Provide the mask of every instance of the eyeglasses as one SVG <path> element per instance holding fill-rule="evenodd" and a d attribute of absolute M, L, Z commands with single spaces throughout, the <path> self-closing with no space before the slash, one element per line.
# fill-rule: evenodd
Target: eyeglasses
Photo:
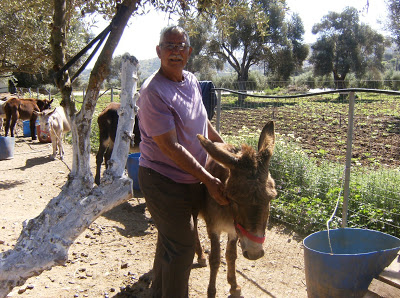
<path fill-rule="evenodd" d="M 185 50 L 190 46 L 185 43 L 173 44 L 175 43 L 164 43 L 160 44 L 161 47 L 170 51 L 174 51 L 172 50 L 177 49 L 179 51 L 183 51 Z"/>

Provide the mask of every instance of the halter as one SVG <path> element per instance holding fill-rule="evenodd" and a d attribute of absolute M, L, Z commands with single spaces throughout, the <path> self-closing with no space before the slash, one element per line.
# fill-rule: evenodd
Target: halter
<path fill-rule="evenodd" d="M 237 234 L 239 230 L 244 237 L 245 237 L 249 239 L 249 240 L 257 243 L 262 244 L 265 242 L 265 235 L 264 237 L 260 237 L 253 234 L 248 231 L 242 226 L 238 223 L 237 224 L 235 217 L 234 219 L 234 224 Z M 233 213 L 232 211 L 232 207 L 231 207 L 232 203 L 233 199 L 232 201 L 229 197 L 228 199 L 229 203 L 229 207 L 231 208 L 231 212 Z M 238 203 L 236 202 L 235 202 L 236 204 Z"/>
<path fill-rule="evenodd" d="M 263 244 L 265 240 L 265 236 L 263 237 L 259 237 L 249 232 L 245 229 L 238 223 L 235 222 L 235 228 L 240 231 L 242 235 L 246 237 L 250 240 L 257 243 L 262 244 Z"/>

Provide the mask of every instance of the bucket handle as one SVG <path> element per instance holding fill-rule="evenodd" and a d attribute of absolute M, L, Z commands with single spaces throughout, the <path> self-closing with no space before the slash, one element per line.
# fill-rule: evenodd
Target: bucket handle
<path fill-rule="evenodd" d="M 333 219 L 337 211 L 341 197 L 341 196 L 344 186 L 346 168 L 345 166 L 342 177 L 342 184 L 338 196 L 334 210 L 331 216 L 327 221 L 326 223 L 327 229 L 328 241 L 331 254 L 333 255 L 333 252 L 331 244 L 330 235 L 329 231 L 330 231 L 329 225 L 330 223 Z"/>

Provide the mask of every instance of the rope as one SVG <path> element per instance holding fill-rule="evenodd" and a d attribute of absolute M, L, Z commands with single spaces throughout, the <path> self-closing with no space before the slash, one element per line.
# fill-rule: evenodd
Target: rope
<path fill-rule="evenodd" d="M 75 94 L 71 93 L 72 100 L 77 103 L 83 104 L 83 100 L 82 102 L 77 100 L 74 95 Z"/>
<path fill-rule="evenodd" d="M 339 205 L 340 200 L 344 185 L 344 180 L 346 168 L 346 166 L 343 172 L 342 179 L 342 184 L 338 196 L 335 208 L 331 216 L 326 223 L 327 227 L 328 241 L 330 249 L 331 254 L 333 255 L 333 252 L 331 244 L 330 235 L 329 225 L 330 223 L 333 219 L 335 215 Z"/>
<path fill-rule="evenodd" d="M 50 149 L 36 150 L 32 149 L 31 151 L 14 153 L 14 155 L 25 155 L 33 152 L 34 153 L 44 152 L 49 150 Z"/>
<path fill-rule="evenodd" d="M 59 159 L 62 161 L 69 171 L 70 173 L 71 171 L 71 170 L 67 163 L 63 160 Z"/>

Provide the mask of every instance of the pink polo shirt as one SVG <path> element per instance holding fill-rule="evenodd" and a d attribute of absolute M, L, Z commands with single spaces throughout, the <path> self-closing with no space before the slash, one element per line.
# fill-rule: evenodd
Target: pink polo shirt
<path fill-rule="evenodd" d="M 199 182 L 197 178 L 179 168 L 172 160 L 163 154 L 151 137 L 166 133 L 172 129 L 176 130 L 178 142 L 187 150 L 188 150 L 201 165 L 204 166 L 207 158 L 207 154 L 200 144 L 196 136 L 198 133 L 208 137 L 207 124 L 207 113 L 202 101 L 201 88 L 195 76 L 191 72 L 183 71 L 184 82 L 174 82 L 168 79 L 156 72 L 145 81 L 140 91 L 140 97 L 137 103 L 139 108 L 138 115 L 141 138 L 140 148 L 141 156 L 138 165 L 150 168 L 171 179 L 179 183 L 194 183 Z"/>

